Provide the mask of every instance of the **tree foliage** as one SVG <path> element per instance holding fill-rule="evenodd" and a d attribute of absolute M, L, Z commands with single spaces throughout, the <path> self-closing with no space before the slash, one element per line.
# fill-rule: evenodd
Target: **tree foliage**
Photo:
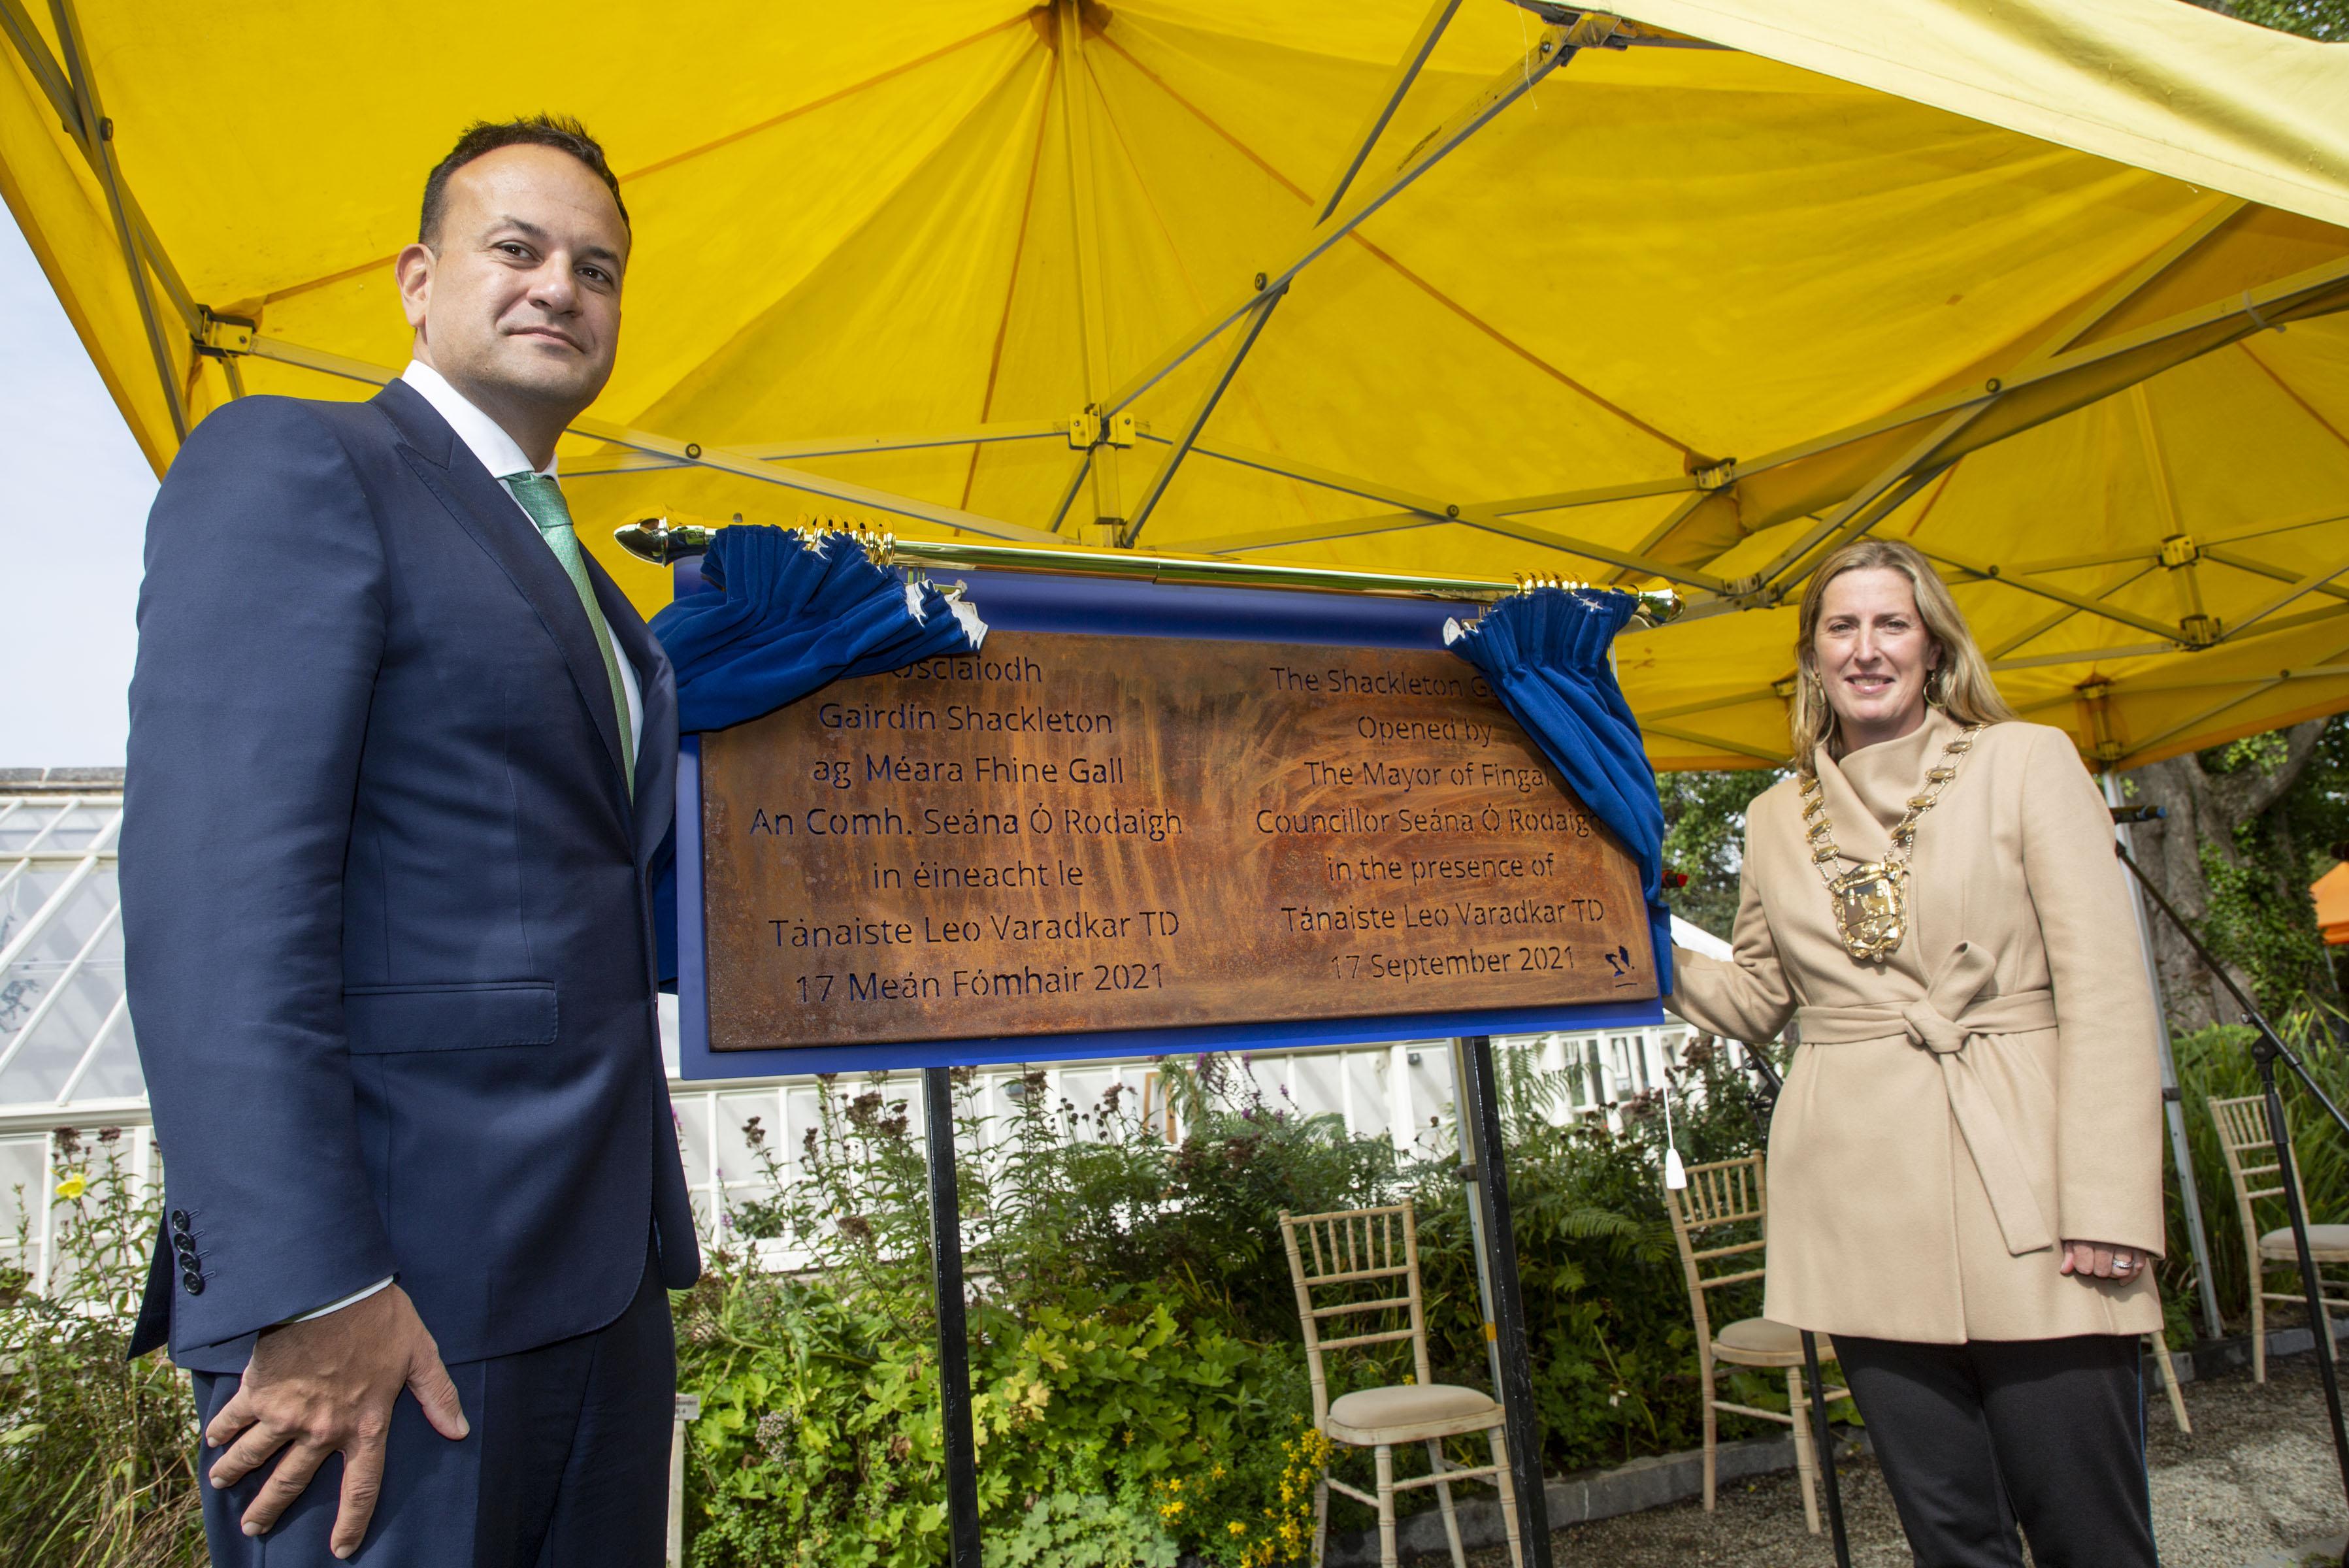
<path fill-rule="evenodd" d="M 2349 41 L 2349 0 L 2189 0 L 2205 8 L 2265 27 L 2292 33 L 2316 40 L 2333 42 Z"/>
<path fill-rule="evenodd" d="M 1669 902 L 1679 916 L 1726 940 L 1737 910 L 1746 810 L 1752 800 L 1785 775 L 1784 770 L 1757 770 L 1673 772 L 1658 776 L 1659 792 L 1665 817 L 1664 861 L 1670 870 L 1688 878 L 1686 885 L 1671 892 Z"/>

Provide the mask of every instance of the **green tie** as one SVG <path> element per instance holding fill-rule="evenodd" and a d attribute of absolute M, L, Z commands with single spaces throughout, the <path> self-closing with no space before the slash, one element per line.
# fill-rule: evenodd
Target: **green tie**
<path fill-rule="evenodd" d="M 626 696 L 608 625 L 595 600 L 568 509 L 558 483 L 549 476 L 526 471 L 504 476 L 502 481 L 529 515 L 573 583 L 602 654 L 616 717 L 628 789 L 632 799 L 635 750 Z"/>

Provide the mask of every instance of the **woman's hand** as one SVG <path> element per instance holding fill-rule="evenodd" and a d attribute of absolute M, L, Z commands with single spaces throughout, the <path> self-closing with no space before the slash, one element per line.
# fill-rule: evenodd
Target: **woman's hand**
<path fill-rule="evenodd" d="M 2093 1242 L 2070 1240 L 2064 1243 L 2064 1255 L 2059 1272 L 2064 1274 L 2126 1282 L 2132 1278 L 2147 1265 L 2148 1259 L 2141 1250 Z"/>

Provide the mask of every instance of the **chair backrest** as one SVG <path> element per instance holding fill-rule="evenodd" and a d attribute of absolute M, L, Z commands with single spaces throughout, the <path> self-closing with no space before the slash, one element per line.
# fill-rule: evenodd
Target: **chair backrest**
<path fill-rule="evenodd" d="M 1760 1152 L 1749 1156 L 1686 1167 L 1688 1186 L 1682 1190 L 1665 1189 L 1666 1202 L 1689 1291 L 1692 1315 L 1702 1351 L 1709 1357 L 1712 1335 L 1706 1293 L 1758 1280 L 1764 1276 L 1764 1227 L 1767 1211 L 1765 1163 Z M 1725 1240 L 1712 1233 L 1723 1232 L 1744 1239 Z"/>
<path fill-rule="evenodd" d="M 1306 1347 L 1317 1428 L 1326 1419 L 1330 1399 L 1324 1357 L 1329 1352 L 1410 1340 L 1418 1383 L 1432 1382 L 1425 1329 L 1413 1209 L 1409 1201 L 1392 1206 L 1294 1216 L 1284 1211 L 1279 1217 Z"/>
<path fill-rule="evenodd" d="M 2263 1094 L 2228 1099 L 2209 1098 L 2207 1102 L 2213 1118 L 2236 1196 L 2248 1246 L 2256 1256 L 2260 1231 L 2253 1206 L 2256 1200 L 2283 1197 L 2282 1161 L 2277 1157 Z M 2305 1194 L 2295 1156 L 2293 1175 L 2300 1191 Z"/>

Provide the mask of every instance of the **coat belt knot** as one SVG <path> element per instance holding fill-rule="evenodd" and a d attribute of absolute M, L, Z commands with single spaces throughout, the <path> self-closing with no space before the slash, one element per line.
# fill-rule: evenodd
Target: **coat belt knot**
<path fill-rule="evenodd" d="M 1971 1037 L 1967 1031 L 1940 1012 L 1930 1000 L 1922 999 L 1903 1004 L 1900 1010 L 1910 1039 L 1938 1054 L 1944 1055 L 1961 1051 Z"/>
<path fill-rule="evenodd" d="M 2053 994 L 2047 990 L 1981 996 L 1995 965 L 1992 953 L 1975 944 L 1961 943 L 1935 970 L 1921 998 L 1843 1006 L 1805 1006 L 1799 1012 L 1799 1038 L 1806 1047 L 1854 1043 L 1900 1035 L 1930 1052 L 1938 1063 L 1953 1119 L 1969 1150 L 2011 1254 L 2019 1255 L 2054 1246 L 2055 1240 L 2002 1114 L 1964 1050 L 1975 1037 L 2025 1033 L 2056 1026 Z"/>

